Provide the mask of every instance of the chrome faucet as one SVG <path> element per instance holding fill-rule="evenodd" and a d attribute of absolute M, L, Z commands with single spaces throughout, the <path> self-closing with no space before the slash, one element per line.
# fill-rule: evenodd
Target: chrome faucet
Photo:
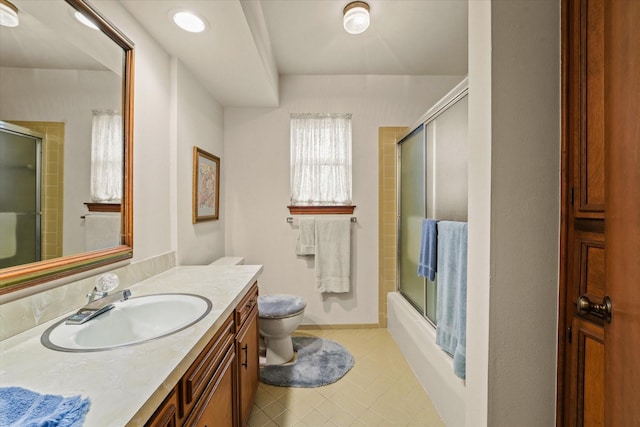
<path fill-rule="evenodd" d="M 93 300 L 66 319 L 65 324 L 76 325 L 82 324 L 114 308 L 116 302 L 127 300 L 131 296 L 131 292 L 128 288 L 110 295 L 106 295 Z"/>
<path fill-rule="evenodd" d="M 114 308 L 116 302 L 127 300 L 131 295 L 131 291 L 127 289 L 111 294 L 108 293 L 117 287 L 119 282 L 118 277 L 114 274 L 108 273 L 101 276 L 96 280 L 96 284 L 92 292 L 87 294 L 88 299 L 88 303 L 74 314 L 67 318 L 65 324 L 76 325 L 82 324 Z"/>
<path fill-rule="evenodd" d="M 87 305 L 97 300 L 99 300 L 107 296 L 108 295 L 108 291 L 98 291 L 95 287 L 92 291 L 87 294 L 88 301 Z"/>

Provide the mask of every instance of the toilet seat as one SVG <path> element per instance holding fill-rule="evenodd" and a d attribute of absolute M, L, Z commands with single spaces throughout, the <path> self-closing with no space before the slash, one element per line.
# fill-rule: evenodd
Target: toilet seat
<path fill-rule="evenodd" d="M 283 294 L 276 294 L 272 295 L 262 295 L 258 297 L 258 314 L 259 320 L 258 325 L 261 344 L 265 350 L 265 365 L 281 365 L 289 362 L 294 359 L 295 355 L 293 348 L 291 335 L 302 322 L 306 305 L 306 301 L 299 296 Z"/>
<path fill-rule="evenodd" d="M 298 296 L 285 294 L 276 294 L 272 295 L 263 295 L 258 297 L 258 315 L 260 318 L 271 319 L 281 319 L 296 316 L 303 312 L 306 306 L 306 301 L 302 298 Z"/>

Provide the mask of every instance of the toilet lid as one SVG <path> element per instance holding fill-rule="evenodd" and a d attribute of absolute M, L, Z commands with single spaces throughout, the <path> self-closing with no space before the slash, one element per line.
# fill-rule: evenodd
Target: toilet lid
<path fill-rule="evenodd" d="M 306 302 L 302 297 L 284 294 L 276 294 L 274 295 L 264 295 L 258 297 L 258 305 L 259 317 L 266 318 L 276 318 L 292 316 L 302 311 L 306 306 Z"/>

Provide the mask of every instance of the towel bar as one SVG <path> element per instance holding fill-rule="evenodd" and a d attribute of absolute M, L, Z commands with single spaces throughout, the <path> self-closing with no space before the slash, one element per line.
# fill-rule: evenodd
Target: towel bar
<path fill-rule="evenodd" d="M 292 224 L 293 224 L 294 220 L 294 218 L 292 217 L 287 217 L 286 220 L 287 223 Z M 351 217 L 350 220 L 351 223 L 357 223 L 357 217 Z"/>

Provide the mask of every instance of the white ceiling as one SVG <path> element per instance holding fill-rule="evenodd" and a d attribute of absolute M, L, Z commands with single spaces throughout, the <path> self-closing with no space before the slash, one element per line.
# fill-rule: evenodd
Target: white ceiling
<path fill-rule="evenodd" d="M 73 16 L 73 9 L 63 1 L 39 0 L 11 0 L 19 8 L 20 25 L 12 28 L 0 26 L 0 67 L 57 69 L 74 70 L 110 70 L 118 74 L 122 74 L 122 49 L 104 34 L 86 27 L 75 20 Z"/>
<path fill-rule="evenodd" d="M 351 0 L 118 0 L 171 55 L 180 59 L 216 99 L 224 106 L 273 107 L 279 103 L 278 81 L 279 75 L 467 75 L 467 0 L 370 0 L 371 26 L 361 35 L 349 35 L 342 27 L 342 9 Z M 110 69 L 120 73 L 122 52 L 104 46 L 105 41 L 114 46 L 107 38 L 75 22 L 63 1 L 39 0 L 13 0 L 20 10 L 22 24 L 16 28 L 0 27 L 0 66 L 81 69 Z M 194 34 L 183 31 L 173 24 L 169 12 L 174 9 L 189 9 L 204 17 L 209 27 L 204 33 Z M 101 0 L 92 0 L 99 11 Z"/>
<path fill-rule="evenodd" d="M 278 102 L 278 76 L 290 74 L 303 75 L 334 75 L 355 74 L 380 75 L 467 75 L 467 0 L 369 0 L 371 25 L 365 33 L 358 35 L 347 34 L 342 27 L 342 10 L 349 0 L 119 0 L 123 5 L 168 52 L 181 60 L 223 106 L 276 106 Z M 170 19 L 169 12 L 174 9 L 189 9 L 204 17 L 208 23 L 208 30 L 198 34 L 187 33 L 177 28 Z"/>

